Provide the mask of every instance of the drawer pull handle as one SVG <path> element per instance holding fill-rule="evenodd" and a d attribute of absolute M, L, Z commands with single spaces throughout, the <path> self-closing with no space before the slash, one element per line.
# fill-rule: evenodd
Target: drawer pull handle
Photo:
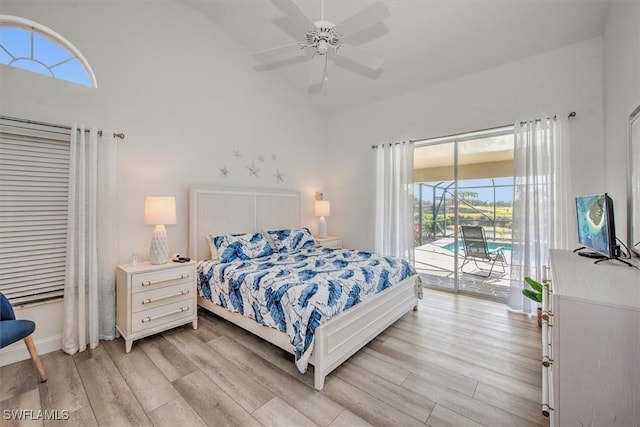
<path fill-rule="evenodd" d="M 549 340 L 549 329 L 550 325 L 549 325 L 548 321 L 543 321 L 542 324 L 542 365 L 546 367 L 553 361 L 551 357 L 551 343 Z"/>
<path fill-rule="evenodd" d="M 178 280 L 189 278 L 191 276 L 188 274 L 184 275 L 180 275 L 179 277 L 172 278 L 156 281 L 152 281 L 142 282 L 140 285 L 144 287 L 173 281 Z"/>
<path fill-rule="evenodd" d="M 158 315 L 144 318 L 140 321 L 143 323 L 147 323 L 154 320 L 164 317 L 190 310 L 188 306 L 185 307 L 182 307 L 176 310 Z"/>
<path fill-rule="evenodd" d="M 155 298 L 149 298 L 142 301 L 142 305 L 148 304 L 165 299 L 184 295 L 189 294 L 189 290 L 182 290 L 182 291 L 172 294 L 170 294 L 162 296 Z"/>

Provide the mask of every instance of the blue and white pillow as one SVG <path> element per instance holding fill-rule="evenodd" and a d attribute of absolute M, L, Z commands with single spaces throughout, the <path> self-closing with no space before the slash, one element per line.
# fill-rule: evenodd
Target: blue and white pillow
<path fill-rule="evenodd" d="M 268 230 L 267 232 L 273 244 L 275 251 L 281 253 L 289 253 L 313 247 L 316 243 L 308 228 L 296 229 Z"/>
<path fill-rule="evenodd" d="M 220 262 L 225 263 L 231 262 L 237 259 L 246 260 L 272 255 L 273 251 L 265 237 L 262 233 L 246 233 L 242 234 L 230 234 L 215 236 L 213 242 L 218 253 Z"/>
<path fill-rule="evenodd" d="M 216 236 L 212 234 L 208 234 L 206 237 L 209 246 L 210 252 L 210 259 L 213 260 L 219 260 L 219 255 L 214 241 Z"/>

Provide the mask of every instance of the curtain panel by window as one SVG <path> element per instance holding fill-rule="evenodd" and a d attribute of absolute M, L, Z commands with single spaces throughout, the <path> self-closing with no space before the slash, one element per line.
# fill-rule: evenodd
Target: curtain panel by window
<path fill-rule="evenodd" d="M 115 172 L 116 144 L 108 140 L 98 142 L 97 128 L 91 128 L 87 137 L 83 124 L 79 126 L 73 125 L 71 132 L 69 182 L 66 274 L 65 275 L 63 349 L 66 353 L 72 354 L 78 351 L 84 351 L 88 345 L 92 348 L 97 347 L 100 339 L 113 339 L 115 335 L 115 268 L 116 252 L 115 229 L 113 218 L 115 213 Z"/>
<path fill-rule="evenodd" d="M 570 139 L 568 132 L 568 121 L 565 115 L 557 115 L 557 119 L 533 120 L 515 123 L 514 175 L 513 242 L 512 260 L 510 276 L 510 293 L 508 304 L 510 308 L 528 313 L 535 312 L 536 304 L 522 295 L 525 277 L 530 276 L 540 281 L 544 276 L 544 267 L 548 265 L 549 248 L 568 249 L 576 242 L 574 196 L 571 189 Z"/>
<path fill-rule="evenodd" d="M 375 248 L 376 252 L 386 255 L 409 259 L 413 265 L 413 149 L 413 143 L 399 143 L 397 144 L 386 144 L 376 147 L 376 217 Z"/>

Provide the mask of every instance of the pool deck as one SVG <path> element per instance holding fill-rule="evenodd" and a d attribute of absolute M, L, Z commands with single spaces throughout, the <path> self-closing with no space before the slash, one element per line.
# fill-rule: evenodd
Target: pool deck
<path fill-rule="evenodd" d="M 454 260 L 455 254 L 444 247 L 454 242 L 454 238 L 444 238 L 416 247 L 414 251 L 415 259 L 415 265 L 424 285 L 429 287 L 453 290 L 454 272 Z M 509 266 L 505 266 L 505 273 L 497 262 L 490 277 L 484 278 L 471 273 L 478 272 L 473 262 L 469 262 L 464 266 L 464 271 L 459 273 L 459 289 L 464 291 L 499 300 L 504 301 L 508 298 L 510 285 L 509 274 Z M 464 256 L 458 253 L 459 266 L 463 263 Z M 491 265 L 479 262 L 480 267 L 488 269 Z M 509 265 L 511 260 L 509 250 L 505 254 Z"/>

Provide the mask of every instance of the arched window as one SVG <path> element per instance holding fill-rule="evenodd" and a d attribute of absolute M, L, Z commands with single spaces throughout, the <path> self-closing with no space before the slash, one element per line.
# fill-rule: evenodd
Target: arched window
<path fill-rule="evenodd" d="M 2 64 L 90 87 L 97 87 L 96 79 L 88 63 L 79 50 L 63 37 L 50 29 L 35 22 L 9 15 L 0 15 L 0 64 Z"/>

